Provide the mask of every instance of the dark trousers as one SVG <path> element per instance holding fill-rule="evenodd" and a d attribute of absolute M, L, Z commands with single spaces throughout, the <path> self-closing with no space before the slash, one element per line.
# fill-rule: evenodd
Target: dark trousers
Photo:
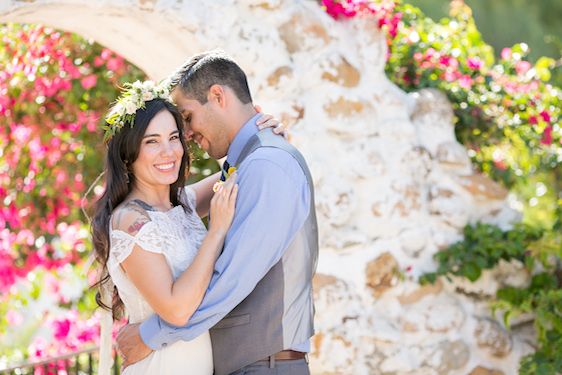
<path fill-rule="evenodd" d="M 230 374 L 231 375 L 310 375 L 308 364 L 305 359 L 298 359 L 294 360 L 288 360 L 276 361 L 273 363 L 266 361 L 262 361 L 256 362 Z"/>

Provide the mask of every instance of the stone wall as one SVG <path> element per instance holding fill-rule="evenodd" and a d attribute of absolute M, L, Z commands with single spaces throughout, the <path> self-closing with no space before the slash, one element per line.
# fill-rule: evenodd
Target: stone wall
<path fill-rule="evenodd" d="M 39 22 L 91 37 L 125 56 L 155 79 L 162 78 L 194 52 L 219 47 L 231 54 L 248 73 L 255 101 L 292 125 L 292 141 L 306 155 L 314 176 L 321 241 L 321 253 L 315 284 L 317 333 L 312 342 L 311 368 L 315 374 L 515 374 L 519 357 L 531 351 L 526 321 L 521 321 L 518 330 L 509 332 L 491 318 L 485 301 L 501 285 L 519 285 L 528 281 L 528 275 L 515 264 L 503 264 L 497 270 L 487 272 L 476 284 L 458 280 L 421 287 L 415 282 L 420 274 L 434 269 L 433 254 L 461 238 L 463 225 L 479 220 L 506 226 L 519 216 L 509 208 L 507 191 L 489 179 L 473 171 L 466 149 L 455 140 L 451 107 L 442 93 L 430 90 L 406 95 L 384 76 L 386 47 L 383 34 L 370 22 L 360 20 L 335 22 L 313 1 L 285 0 L 202 1 L 130 0 L 111 1 L 63 0 L 9 1 L 0 4 L 0 21 Z"/>

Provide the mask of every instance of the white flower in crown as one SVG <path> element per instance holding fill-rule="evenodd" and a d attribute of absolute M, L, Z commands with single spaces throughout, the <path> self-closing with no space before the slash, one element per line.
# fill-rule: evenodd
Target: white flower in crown
<path fill-rule="evenodd" d="M 126 124 L 133 126 L 136 113 L 139 109 L 145 108 L 145 102 L 159 98 L 170 101 L 169 79 L 157 85 L 152 81 L 143 81 L 145 82 L 136 81 L 133 83 L 126 83 L 122 94 L 106 117 L 106 124 L 104 125 L 106 141 L 114 135 Z"/>
<path fill-rule="evenodd" d="M 154 93 L 151 91 L 144 91 L 142 97 L 143 100 L 145 101 L 149 101 L 154 99 L 155 97 Z"/>
<path fill-rule="evenodd" d="M 127 115 L 128 114 L 131 115 L 135 113 L 136 112 L 138 108 L 137 107 L 136 101 L 128 100 L 124 103 L 125 110 Z"/>
<path fill-rule="evenodd" d="M 142 86 L 144 91 L 153 91 L 155 88 L 155 83 L 152 81 L 148 80 L 148 81 L 143 82 Z"/>
<path fill-rule="evenodd" d="M 124 115 L 126 112 L 126 110 L 122 102 L 118 102 L 113 108 L 113 109 L 112 113 L 116 113 L 117 114 L 120 116 Z"/>

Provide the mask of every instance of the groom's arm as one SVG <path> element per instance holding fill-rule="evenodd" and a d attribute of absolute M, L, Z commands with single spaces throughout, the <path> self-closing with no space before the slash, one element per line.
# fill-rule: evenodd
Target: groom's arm
<path fill-rule="evenodd" d="M 301 228 L 309 213 L 310 199 L 309 187 L 303 172 L 297 162 L 286 152 L 274 149 L 260 149 L 248 158 L 239 171 L 239 190 L 234 221 L 227 237 L 225 247 L 215 266 L 214 274 L 201 305 L 185 326 L 177 327 L 170 325 L 154 314 L 140 326 L 140 335 L 145 344 L 155 350 L 178 340 L 191 340 L 212 327 L 237 305 L 250 294 L 257 284 L 280 259 L 296 233 Z"/>

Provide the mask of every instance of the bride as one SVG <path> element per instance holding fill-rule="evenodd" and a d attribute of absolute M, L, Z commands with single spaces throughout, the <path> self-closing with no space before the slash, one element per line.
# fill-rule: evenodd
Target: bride
<path fill-rule="evenodd" d="M 126 312 L 130 323 L 140 322 L 155 313 L 171 324 L 179 326 L 185 324 L 201 302 L 212 275 L 215 262 L 221 251 L 226 234 L 232 222 L 237 194 L 236 173 L 229 177 L 224 184 L 218 182 L 218 173 L 190 186 L 184 187 L 190 160 L 183 129 L 183 121 L 176 107 L 168 101 L 169 92 L 165 86 L 157 86 L 149 81 L 125 85 L 125 91 L 106 118 L 105 133 L 107 152 L 105 170 L 106 190 L 97 202 L 92 227 L 95 257 L 99 264 L 102 276 L 97 284 L 100 288 L 97 298 L 99 305 L 112 312 L 114 320 Z M 211 375 L 213 371 L 212 349 L 209 333 L 205 333 L 191 341 L 179 341 L 126 368 L 122 374 L 174 374 L 186 372 Z M 102 323 L 102 337 L 99 374 L 108 373 L 110 367 L 108 333 L 108 325 Z M 268 127 L 278 126 L 279 122 L 268 116 L 263 116 L 258 123 Z M 199 218 L 208 215 L 212 217 L 208 231 Z"/>

